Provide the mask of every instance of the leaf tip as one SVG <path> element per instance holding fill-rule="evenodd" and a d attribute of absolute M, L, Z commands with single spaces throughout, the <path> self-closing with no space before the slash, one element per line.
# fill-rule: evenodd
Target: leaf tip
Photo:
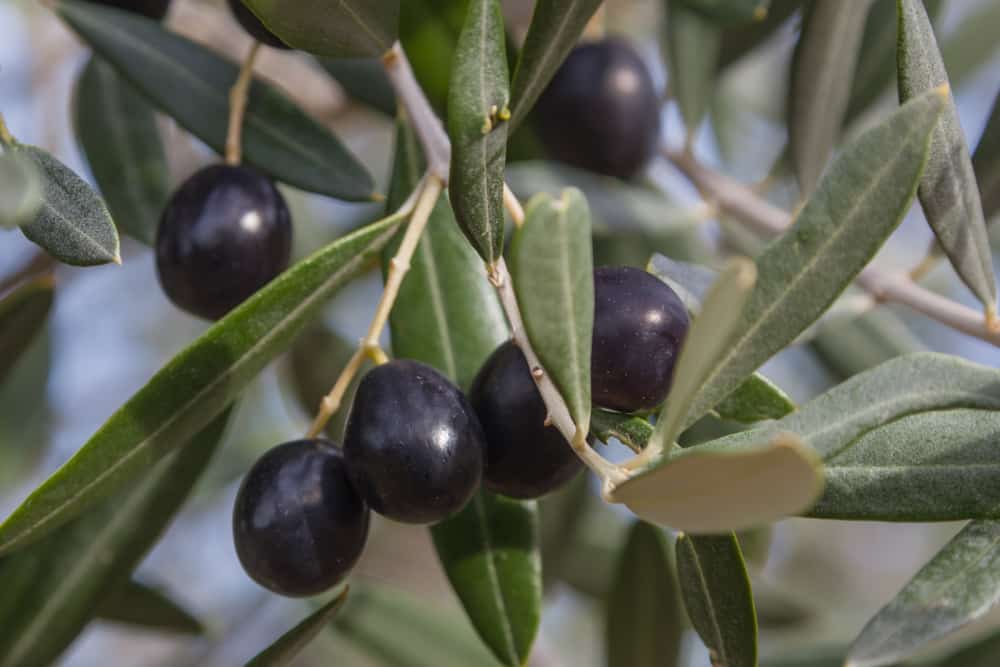
<path fill-rule="evenodd" d="M 988 331 L 995 333 L 1000 333 L 1000 318 L 998 318 L 997 307 L 993 302 L 986 305 L 985 314 L 985 321 Z"/>
<path fill-rule="evenodd" d="M 375 191 L 370 196 L 370 200 L 375 203 L 385 203 L 386 197 L 383 193 Z"/>

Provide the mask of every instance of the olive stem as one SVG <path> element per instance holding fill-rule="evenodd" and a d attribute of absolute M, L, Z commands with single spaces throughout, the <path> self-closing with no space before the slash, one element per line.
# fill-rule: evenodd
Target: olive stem
<path fill-rule="evenodd" d="M 7 126 L 2 113 L 0 113 L 0 143 L 6 146 L 12 146 L 15 142 L 15 141 Z"/>
<path fill-rule="evenodd" d="M 429 171 L 442 182 L 448 182 L 451 154 L 450 141 L 440 120 L 432 108 L 414 74 L 407 56 L 398 40 L 382 57 L 382 64 L 399 102 L 403 107 L 425 152 Z"/>
<path fill-rule="evenodd" d="M 937 294 L 917 284 L 908 275 L 891 273 L 870 264 L 856 278 L 857 283 L 877 301 L 903 304 L 924 315 L 956 330 L 1000 347 L 1000 330 L 990 325 L 980 312 Z M 664 148 L 664 155 L 702 192 L 703 196 L 715 202 L 719 209 L 737 218 L 756 231 L 766 236 L 773 236 L 781 233 L 793 222 L 790 214 L 760 197 L 747 187 L 736 180 L 701 165 L 693 156 Z"/>
<path fill-rule="evenodd" d="M 522 227 L 525 220 L 525 212 L 519 200 L 510 188 L 505 182 L 503 188 L 503 199 L 505 207 L 516 227 Z"/>
<path fill-rule="evenodd" d="M 386 286 L 367 334 L 361 341 L 348 363 L 341 372 L 329 393 L 321 399 L 319 409 L 305 437 L 312 439 L 322 433 L 330 419 L 339 409 L 352 380 L 359 371 L 367 358 L 371 358 L 376 364 L 386 363 L 389 359 L 378 343 L 379 337 L 397 296 L 403 276 L 393 277 L 397 273 L 405 274 L 406 269 L 394 268 L 398 265 L 409 267 L 409 261 L 416 246 L 416 241 L 408 244 L 407 239 L 412 236 L 418 241 L 429 214 L 425 201 L 431 198 L 431 209 L 436 201 L 442 187 L 440 181 L 424 178 L 404 203 L 390 218 L 401 219 L 412 215 L 408 229 L 399 250 L 391 263 Z M 436 191 L 432 199 L 427 193 Z M 420 222 L 420 216 L 424 216 L 424 220 Z"/>
<path fill-rule="evenodd" d="M 259 41 L 255 40 L 241 66 L 238 77 L 229 94 L 230 111 L 225 149 L 225 160 L 227 164 L 235 166 L 240 164 L 242 157 L 241 141 L 242 137 L 242 128 L 250 85 L 252 81 L 254 65 L 261 46 Z"/>
<path fill-rule="evenodd" d="M 624 479 L 624 474 L 619 467 L 608 461 L 588 445 L 586 428 L 579 428 L 575 423 L 563 398 L 549 375 L 544 369 L 527 336 L 509 272 L 504 259 L 500 258 L 495 264 L 491 280 L 496 288 L 502 305 L 510 324 L 512 338 L 524 355 L 532 371 L 531 375 L 547 408 L 552 423 L 560 432 L 580 459 L 604 480 L 612 480 L 619 481 Z"/>

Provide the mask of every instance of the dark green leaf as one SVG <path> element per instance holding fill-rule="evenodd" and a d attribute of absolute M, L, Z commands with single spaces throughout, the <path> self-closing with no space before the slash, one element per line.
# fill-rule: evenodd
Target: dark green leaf
<path fill-rule="evenodd" d="M 164 458 L 130 487 L 112 496 L 75 521 L 47 535 L 44 540 L 0 560 L 0 586 L 5 592 L 0 609 L 0 666 L 47 665 L 61 654 L 94 615 L 96 605 L 126 580 L 148 551 L 156 542 L 187 497 L 221 441 L 229 414 L 227 410 L 186 445 Z"/>
<path fill-rule="evenodd" d="M 471 0 L 467 17 L 457 44 L 449 89 L 447 125 L 452 145 L 452 156 L 450 174 L 450 198 L 459 226 L 487 264 L 493 265 L 502 256 L 504 240 L 503 177 L 506 155 L 509 85 L 505 47 L 504 22 L 497 0 Z"/>
<path fill-rule="evenodd" d="M 399 217 L 393 216 L 343 237 L 292 267 L 208 330 L 157 373 L 150 382 L 121 407 L 74 456 L 28 497 L 0 527 L 0 554 L 34 541 L 146 471 L 166 454 L 209 423 L 272 359 L 287 349 L 304 326 L 320 312 L 327 299 L 356 274 L 387 244 L 399 225 Z"/>
<path fill-rule="evenodd" d="M 518 501 L 482 490 L 474 496 L 467 507 L 456 516 L 432 529 L 435 545 L 450 582 L 462 601 L 471 620 L 485 643 L 503 664 L 516 667 L 526 663 L 539 626 L 541 611 L 541 563 L 538 546 L 537 506 L 534 502 Z"/>
<path fill-rule="evenodd" d="M 31 280 L 0 299 L 0 383 L 2 383 L 15 364 L 42 329 L 46 321 L 53 302 L 55 282 L 51 274 Z"/>
<path fill-rule="evenodd" d="M 364 104 L 389 116 L 396 116 L 396 101 L 394 91 L 387 77 L 380 59 L 369 58 L 343 59 L 317 58 L 320 64 L 341 86 L 348 96 Z"/>
<path fill-rule="evenodd" d="M 763 20 L 741 25 L 727 26 L 723 34 L 721 48 L 718 65 L 720 70 L 736 62 L 772 37 L 777 30 L 786 23 L 802 4 L 802 0 L 772 0 L 766 16 Z"/>
<path fill-rule="evenodd" d="M 827 171 L 822 184 L 797 217 L 796 222 L 757 259 L 759 278 L 732 345 L 718 358 L 689 413 L 688 425 L 709 410 L 741 384 L 756 368 L 795 339 L 825 311 L 870 260 L 909 209 L 927 154 L 931 132 L 946 102 L 940 92 L 931 92 L 909 102 L 883 122 L 848 144 Z"/>
<path fill-rule="evenodd" d="M 397 37 L 399 20 L 400 0 L 338 0 L 331 2 L 324 0 L 300 0 L 290 3 L 279 0 L 243 0 L 244 4 L 256 14 L 268 29 L 288 45 L 314 54 L 331 57 L 379 57 L 389 49 Z"/>
<path fill-rule="evenodd" d="M 959 276 L 985 306 L 988 319 L 997 315 L 997 293 L 990 249 L 980 198 L 966 140 L 961 128 L 955 104 L 948 89 L 946 104 L 932 135 L 930 154 L 920 182 L 919 197 L 928 222 Z M 949 82 L 929 18 L 920 0 L 896 0 L 899 19 L 899 34 L 897 60 L 900 99 L 906 101 Z"/>
<path fill-rule="evenodd" d="M 100 620 L 131 625 L 152 630 L 194 635 L 204 634 L 205 628 L 199 620 L 158 588 L 146 585 L 134 579 L 129 579 L 112 590 L 100 601 L 96 609 L 96 615 Z"/>
<path fill-rule="evenodd" d="M 733 534 L 718 536 L 690 536 L 681 534 L 676 542 L 678 575 L 683 601 L 692 624 L 708 649 L 714 667 L 757 667 L 757 622 L 750 582 L 737 539 Z"/>
<path fill-rule="evenodd" d="M 138 15 L 79 0 L 63 0 L 58 4 L 60 14 L 90 46 L 151 102 L 193 134 L 220 153 L 225 147 L 229 110 L 228 92 L 238 77 L 238 67 L 207 48 L 167 30 L 159 23 Z M 281 181 L 304 190 L 352 201 L 371 200 L 374 192 L 373 180 L 365 168 L 327 129 L 304 112 L 274 86 L 258 80 L 251 85 L 243 128 L 243 158 L 248 164 Z"/>
<path fill-rule="evenodd" d="M 452 585 L 484 642 L 504 664 L 520 666 L 526 659 L 538 627 L 541 603 L 541 586 L 536 505 L 491 494 L 483 490 L 457 515 L 431 528 L 437 552 Z M 446 196 L 439 200 L 413 258 L 390 320 L 394 354 L 400 357 L 416 359 L 434 366 L 466 390 L 483 362 L 507 337 L 506 323 L 495 292 L 487 280 L 482 262 L 457 228 Z M 423 173 L 421 152 L 409 127 L 399 123 L 390 203 L 404 199 Z M 383 255 L 383 267 L 387 266 L 394 249 L 390 246 Z"/>
<path fill-rule="evenodd" d="M 166 158 L 152 108 L 111 66 L 93 56 L 78 79 L 74 103 L 76 137 L 120 231 L 145 244 L 152 244 L 162 210 L 170 194 Z"/>
<path fill-rule="evenodd" d="M 443 117 L 446 110 L 450 79 L 457 41 L 466 17 L 469 0 L 407 0 L 401 4 L 400 39 L 412 66 L 417 79 L 435 110 Z"/>
<path fill-rule="evenodd" d="M 346 586 L 340 594 L 283 635 L 266 649 L 247 663 L 245 667 L 278 667 L 289 664 L 331 621 L 340 609 L 347 597 L 348 591 Z"/>
<path fill-rule="evenodd" d="M 997 657 L 1000 653 L 1000 634 L 995 632 L 985 638 L 973 642 L 946 657 L 935 665 L 937 667 L 994 667 Z M 838 663 L 835 667 L 839 667 L 843 663 Z"/>
<path fill-rule="evenodd" d="M 909 657 L 931 642 L 952 633 L 983 615 L 1000 602 L 1000 522 L 976 521 L 969 524 L 911 579 L 897 596 L 870 620 L 852 646 L 846 664 L 850 667 L 873 667 L 891 664 Z M 952 663 L 964 666 L 968 663 Z"/>
<path fill-rule="evenodd" d="M 477 638 L 465 619 L 457 614 L 440 610 L 426 601 L 393 589 L 371 585 L 355 586 L 344 611 L 333 620 L 338 634 L 364 650 L 382 667 L 489 667 L 498 663 Z"/>
<path fill-rule="evenodd" d="M 511 88 L 511 129 L 516 128 L 525 119 L 537 100 L 580 37 L 590 19 L 602 3 L 601 0 L 537 0 L 529 29 L 513 76 Z"/>
<path fill-rule="evenodd" d="M 872 0 L 856 0 L 849 2 L 838 0 L 816 0 L 810 4 L 803 22 L 802 32 L 792 60 L 788 113 L 790 153 L 802 194 L 806 196 L 814 190 L 839 137 L 851 90 L 852 79 L 858 59 L 864 23 Z"/>
<path fill-rule="evenodd" d="M 9 150 L 0 154 L 0 229 L 17 227 L 35 219 L 43 203 L 43 184 L 41 175 L 33 162 L 17 152 Z"/>
<path fill-rule="evenodd" d="M 763 21 L 767 16 L 771 0 L 682 0 L 686 6 L 717 22 L 725 24 L 732 23 L 744 23 L 754 21 Z"/>
<path fill-rule="evenodd" d="M 680 664 L 681 645 L 685 625 L 671 551 L 662 530 L 643 522 L 635 522 L 632 527 L 619 560 L 617 575 L 605 608 L 608 667 L 674 667 Z"/>
<path fill-rule="evenodd" d="M 984 214 L 987 220 L 992 219 L 1000 210 L 1000 91 L 994 101 L 987 125 L 973 155 L 973 165 L 982 199 Z"/>
<path fill-rule="evenodd" d="M 515 231 L 511 249 L 512 274 L 528 337 L 543 366 L 559 389 L 576 424 L 585 428 L 590 418 L 590 362 L 594 306 L 593 271 L 589 209 L 586 200 L 578 190 L 566 189 L 558 200 L 546 195 L 538 195 L 528 202 L 524 226 Z"/>
<path fill-rule="evenodd" d="M 596 409 L 591 414 L 591 435 L 606 443 L 612 438 L 617 439 L 635 452 L 644 449 L 653 433 L 653 427 L 648 420 L 638 417 Z"/>
<path fill-rule="evenodd" d="M 42 179 L 44 201 L 33 221 L 23 224 L 21 229 L 25 236 L 62 262 L 79 266 L 91 266 L 109 263 L 121 263 L 117 231 L 104 203 L 96 192 L 74 172 L 50 154 L 34 146 L 16 145 L 11 149 L 16 153 L 31 160 L 38 169 Z"/>
<path fill-rule="evenodd" d="M 705 115 L 714 87 L 722 33 L 720 28 L 702 14 L 689 7 L 689 0 L 669 0 L 667 4 L 665 40 L 670 77 L 669 82 L 672 93 L 677 100 L 690 141 Z"/>

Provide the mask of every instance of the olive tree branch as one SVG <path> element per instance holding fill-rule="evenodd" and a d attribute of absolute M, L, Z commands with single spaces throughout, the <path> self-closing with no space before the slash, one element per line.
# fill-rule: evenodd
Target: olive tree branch
<path fill-rule="evenodd" d="M 890 273 L 870 264 L 856 277 L 856 282 L 877 301 L 903 304 L 924 315 L 956 330 L 1000 347 L 1000 332 L 989 327 L 980 312 L 939 295 L 915 283 L 908 275 Z M 720 210 L 733 216 L 762 235 L 773 236 L 781 233 L 792 223 L 792 215 L 765 200 L 736 180 L 703 166 L 690 154 L 664 149 L 663 153 L 700 191 L 705 198 L 715 203 Z"/>
<path fill-rule="evenodd" d="M 238 77 L 229 94 L 230 109 L 225 150 L 225 162 L 230 165 L 239 165 L 242 158 L 242 148 L 241 143 L 243 122 L 249 90 L 252 81 L 254 64 L 261 46 L 260 41 L 254 41 L 240 68 Z"/>
<path fill-rule="evenodd" d="M 493 265 L 487 267 L 490 282 L 494 285 L 512 330 L 512 337 L 527 359 L 534 380 L 548 411 L 550 419 L 583 462 L 604 480 L 622 481 L 625 474 L 623 470 L 605 459 L 587 445 L 587 425 L 575 425 L 564 399 L 540 362 L 527 337 L 509 272 L 502 258 Z M 449 177 L 451 153 L 450 141 L 420 86 L 414 76 L 404 49 L 397 41 L 381 59 L 399 102 L 403 106 L 427 157 L 428 177 L 445 186 Z M 524 217 L 523 207 L 506 183 L 504 189 L 504 204 L 517 226 L 523 223 Z"/>

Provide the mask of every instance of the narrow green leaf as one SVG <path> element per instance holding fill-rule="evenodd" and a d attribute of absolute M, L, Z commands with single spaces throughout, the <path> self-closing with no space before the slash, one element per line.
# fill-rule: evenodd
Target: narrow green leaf
<path fill-rule="evenodd" d="M 613 438 L 618 440 L 637 453 L 645 448 L 653 433 L 653 427 L 647 419 L 598 409 L 593 409 L 591 417 L 591 426 L 590 435 L 606 443 Z"/>
<path fill-rule="evenodd" d="M 34 146 L 14 145 L 13 152 L 31 160 L 41 174 L 43 189 L 43 203 L 34 220 L 20 226 L 24 235 L 61 262 L 78 266 L 91 266 L 109 263 L 120 263 L 118 235 L 108 210 L 99 195 L 75 173 L 50 154 Z"/>
<path fill-rule="evenodd" d="M 0 666 L 48 665 L 61 654 L 94 615 L 96 605 L 129 577 L 132 571 L 156 542 L 189 494 L 221 441 L 230 414 L 227 410 L 186 445 L 163 459 L 130 487 L 112 496 L 77 520 L 51 533 L 42 541 L 0 560 L 0 587 L 6 592 L 0 608 Z"/>
<path fill-rule="evenodd" d="M 34 541 L 146 471 L 165 455 L 210 422 L 273 358 L 285 351 L 308 322 L 319 314 L 326 301 L 340 286 L 360 272 L 391 238 L 399 225 L 399 216 L 392 216 L 335 241 L 285 272 L 209 329 L 170 362 L 112 416 L 81 449 L 23 502 L 0 527 L 0 555 Z"/>
<path fill-rule="evenodd" d="M 352 586 L 352 593 L 343 613 L 333 620 L 338 634 L 364 650 L 382 667 L 490 667 L 498 664 L 475 635 L 465 620 L 460 615 L 440 610 L 426 601 L 394 589 L 369 584 L 362 586 Z"/>
<path fill-rule="evenodd" d="M 77 138 L 119 230 L 135 239 L 148 245 L 153 243 L 162 210 L 170 194 L 167 163 L 154 112 L 147 102 L 110 65 L 93 56 L 85 67 L 77 83 L 74 104 L 74 121 Z"/>
<path fill-rule="evenodd" d="M 771 38 L 777 30 L 785 24 L 799 8 L 803 4 L 802 0 L 771 0 L 765 19 L 750 23 L 727 26 L 723 33 L 718 65 L 721 70 L 738 61 Z"/>
<path fill-rule="evenodd" d="M 897 44 L 897 29 L 895 0 L 874 0 L 868 13 L 856 66 L 851 84 L 850 100 L 844 118 L 844 127 L 848 126 L 879 99 L 895 81 L 896 74 L 895 55 Z M 945 0 L 925 0 L 924 4 L 932 21 L 939 15 Z"/>
<path fill-rule="evenodd" d="M 687 7 L 721 24 L 738 23 L 743 23 L 755 21 L 763 21 L 767 16 L 771 0 L 682 0 Z"/>
<path fill-rule="evenodd" d="M 690 139 L 705 116 L 714 88 L 722 35 L 721 29 L 708 18 L 689 6 L 689 0 L 667 0 L 665 43 L 670 76 L 669 83 L 671 90 L 677 101 Z"/>
<path fill-rule="evenodd" d="M 586 200 L 578 190 L 566 189 L 558 200 L 540 194 L 528 202 L 525 224 L 515 232 L 511 248 L 512 274 L 528 337 L 541 362 L 566 400 L 570 414 L 578 426 L 586 428 L 590 418 L 590 389 L 591 341 L 594 309 L 593 270 L 589 209 Z"/>
<path fill-rule="evenodd" d="M 418 82 L 433 107 L 443 119 L 446 112 L 450 80 L 458 38 L 466 18 L 469 0 L 407 0 L 401 4 L 400 41 L 407 54 Z"/>
<path fill-rule="evenodd" d="M 519 667 L 526 661 L 539 625 L 542 592 L 536 504 L 506 498 L 481 490 L 458 515 L 431 527 L 437 554 L 454 589 L 482 640 L 503 664 Z M 413 258 L 390 320 L 394 354 L 432 365 L 466 390 L 486 359 L 507 337 L 507 325 L 494 290 L 487 280 L 482 262 L 457 228 L 446 196 L 439 199 Z M 397 125 L 396 155 L 389 203 L 404 199 L 423 173 L 421 150 L 407 125 Z M 387 266 L 394 249 L 390 246 L 383 255 L 383 267 Z"/>
<path fill-rule="evenodd" d="M 348 96 L 388 116 L 394 117 L 397 109 L 395 94 L 380 59 L 368 58 L 342 59 L 316 58 L 319 63 L 340 85 Z"/>
<path fill-rule="evenodd" d="M 973 165 L 982 199 L 984 215 L 987 220 L 991 220 L 1000 210 L 1000 91 L 994 101 L 987 125 L 973 155 Z"/>
<path fill-rule="evenodd" d="M 700 534 L 751 528 L 808 510 L 822 493 L 824 483 L 821 462 L 815 451 L 789 431 L 759 433 L 754 429 L 755 438 L 742 438 L 738 446 L 716 447 L 717 443 L 729 443 L 730 437 L 676 451 L 675 455 L 657 460 L 638 471 L 636 475 L 612 488 L 606 495 L 613 502 L 623 503 L 638 516 L 652 523 Z"/>
<path fill-rule="evenodd" d="M 870 620 L 852 646 L 846 663 L 848 667 L 873 667 L 892 664 L 909 657 L 931 642 L 946 636 L 982 616 L 1000 603 L 1000 521 L 975 521 L 969 524 L 909 581 L 895 598 Z"/>
<path fill-rule="evenodd" d="M 99 620 L 126 624 L 151 630 L 192 635 L 201 635 L 205 633 L 205 627 L 196 617 L 158 588 L 144 584 L 134 579 L 129 579 L 108 593 L 96 606 L 96 615 Z"/>
<path fill-rule="evenodd" d="M 510 105 L 512 113 L 510 121 L 511 132 L 524 120 L 582 34 L 589 20 L 602 4 L 601 0 L 537 0 L 529 29 L 524 41 L 512 80 Z"/>
<path fill-rule="evenodd" d="M 685 625 L 672 554 L 665 535 L 661 529 L 640 521 L 633 524 L 619 559 L 616 578 L 606 604 L 606 639 L 608 667 L 675 667 L 681 664 L 681 646 Z"/>
<path fill-rule="evenodd" d="M 920 182 L 919 197 L 925 214 L 939 242 L 960 277 L 985 306 L 988 320 L 997 316 L 997 293 L 990 249 L 981 202 L 967 144 L 950 90 L 948 90 L 947 103 L 933 132 L 929 158 Z M 899 38 L 897 60 L 900 100 L 906 101 L 932 89 L 948 85 L 948 79 L 929 18 L 920 0 L 897 0 Z"/>
<path fill-rule="evenodd" d="M 43 203 L 43 184 L 42 177 L 33 161 L 14 151 L 8 150 L 0 154 L 0 229 L 17 227 L 35 219 Z"/>
<path fill-rule="evenodd" d="M 804 19 L 802 31 L 792 59 L 788 114 L 790 153 L 802 194 L 807 195 L 814 190 L 838 139 L 849 100 L 852 80 L 858 59 L 864 24 L 872 0 L 855 0 L 851 2 L 836 0 L 816 0 L 811 3 Z"/>
<path fill-rule="evenodd" d="M 7 375 L 44 326 L 53 302 L 55 282 L 51 275 L 46 275 L 26 283 L 0 299 L 0 384 L 4 381 Z"/>
<path fill-rule="evenodd" d="M 720 403 L 715 407 L 715 411 L 721 418 L 742 423 L 748 423 L 768 419 L 778 419 L 794 411 L 795 405 L 786 393 L 761 374 L 755 372 Z M 719 276 L 715 271 L 701 265 L 677 261 L 655 253 L 646 268 L 673 289 L 683 301 L 690 314 L 696 318 L 702 307 L 701 302 Z"/>
<path fill-rule="evenodd" d="M 1000 439 L 1000 414 L 994 411 L 955 409 L 907 415 L 865 433 L 825 462 L 826 487 L 820 500 L 809 512 L 810 516 L 821 518 L 888 521 L 940 521 L 983 518 L 1000 519 L 1000 491 L 995 483 L 1000 476 L 1000 463 L 996 455 L 996 444 Z"/>
<path fill-rule="evenodd" d="M 826 366 L 843 380 L 899 356 L 925 350 L 926 346 L 909 330 L 904 322 L 890 310 L 879 308 L 853 320 L 834 323 L 819 333 L 811 343 L 812 347 L 819 355 Z"/>
<path fill-rule="evenodd" d="M 692 417 L 690 410 L 700 388 L 704 385 L 718 358 L 731 346 L 733 340 L 741 331 L 737 328 L 756 281 L 757 271 L 753 261 L 746 259 L 732 259 L 727 265 L 707 295 L 701 311 L 694 320 L 682 346 L 676 368 L 669 398 L 659 416 L 650 444 L 664 455 L 668 454 L 686 424 L 694 423 L 700 415 Z"/>
<path fill-rule="evenodd" d="M 456 219 L 463 232 L 485 261 L 492 266 L 502 256 L 504 240 L 503 176 L 506 156 L 509 85 L 506 56 L 503 18 L 497 0 L 471 0 L 467 16 L 457 44 L 449 89 L 447 125 L 452 145 L 449 192 Z"/>
<path fill-rule="evenodd" d="M 750 581 L 736 536 L 731 534 L 716 536 L 700 536 L 679 535 L 676 545 L 678 577 L 683 600 L 691 622 L 708 649 L 714 667 L 757 667 L 757 622 Z"/>
<path fill-rule="evenodd" d="M 347 597 L 348 590 L 346 586 L 340 594 L 287 632 L 263 651 L 246 663 L 246 667 L 279 667 L 291 663 L 302 650 L 311 643 L 316 636 L 330 623 L 343 605 Z"/>
<path fill-rule="evenodd" d="M 238 67 L 209 49 L 166 29 L 159 23 L 139 15 L 80 0 L 61 0 L 58 5 L 59 14 L 92 48 L 153 104 L 219 153 L 225 147 L 229 110 L 228 94 L 238 75 Z M 250 89 L 243 129 L 243 157 L 246 163 L 279 180 L 301 189 L 351 201 L 363 201 L 373 199 L 374 184 L 365 167 L 322 125 L 308 115 L 275 87 L 256 79 Z"/>
<path fill-rule="evenodd" d="M 930 92 L 906 104 L 888 118 L 850 143 L 827 171 L 822 184 L 797 217 L 796 222 L 757 259 L 759 277 L 731 347 L 717 359 L 689 413 L 689 424 L 720 402 L 771 356 L 789 344 L 825 311 L 868 262 L 899 223 L 911 203 L 927 154 L 930 135 L 945 102 L 940 92 Z"/>
<path fill-rule="evenodd" d="M 290 46 L 318 55 L 332 57 L 377 57 L 386 52 L 397 38 L 399 20 L 400 0 L 310 0 L 288 3 L 281 0 L 243 0 L 244 4 L 253 11 L 269 30 Z"/>

